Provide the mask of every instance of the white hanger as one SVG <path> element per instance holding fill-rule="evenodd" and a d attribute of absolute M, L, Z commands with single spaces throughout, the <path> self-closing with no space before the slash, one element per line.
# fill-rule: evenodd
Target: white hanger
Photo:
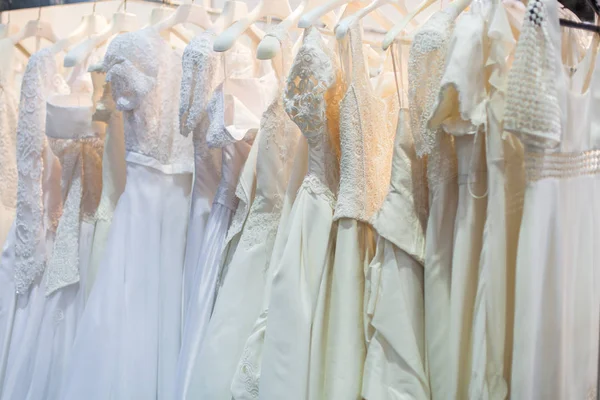
<path fill-rule="evenodd" d="M 90 36 L 97 33 L 106 28 L 108 23 L 105 17 L 96 14 L 96 3 L 94 0 L 92 14 L 83 16 L 79 25 L 69 36 L 58 41 L 51 47 L 52 53 L 56 54 L 66 49 L 75 43 L 86 37 Z"/>
<path fill-rule="evenodd" d="M 212 22 L 205 6 L 200 4 L 196 4 L 192 1 L 181 4 L 174 12 L 169 11 L 169 15 L 157 21 L 151 19 L 151 24 L 154 25 L 159 32 L 164 32 L 168 31 L 174 33 L 176 36 L 180 36 L 180 32 L 176 28 L 179 24 L 189 23 L 206 30 L 210 29 L 212 26 Z M 190 41 L 181 37 L 180 38 L 185 41 Z M 156 8 L 153 12 L 152 16 L 154 16 L 154 12 Z M 160 7 L 163 9 L 166 7 Z"/>
<path fill-rule="evenodd" d="M 329 0 L 328 2 L 308 12 L 301 17 L 298 24 L 299 28 L 305 29 L 313 25 L 321 19 L 326 14 L 340 7 L 353 3 L 364 4 L 366 0 Z M 386 29 L 392 28 L 393 23 L 377 12 L 372 16 L 380 25 Z"/>
<path fill-rule="evenodd" d="M 7 14 L 7 21 L 6 23 L 2 23 L 2 13 L 0 10 L 0 39 L 6 38 L 10 35 L 14 34 L 19 31 L 19 27 L 13 23 L 11 23 L 11 15 L 9 11 Z"/>
<path fill-rule="evenodd" d="M 228 28 L 216 38 L 213 47 L 215 51 L 221 52 L 229 50 L 235 42 L 251 25 L 260 20 L 267 17 L 275 17 L 284 20 L 292 13 L 289 0 L 261 0 L 254 10 L 244 18 L 240 19 Z"/>
<path fill-rule="evenodd" d="M 14 44 L 16 45 L 24 40 L 28 38 L 34 37 L 39 39 L 42 38 L 47 40 L 55 44 L 59 39 L 52 27 L 48 22 L 41 20 L 41 13 L 42 9 L 40 6 L 38 9 L 38 16 L 36 20 L 32 20 L 27 22 L 25 26 L 17 33 L 11 36 L 10 37 Z M 39 41 L 38 46 L 39 48 Z"/>
<path fill-rule="evenodd" d="M 358 12 L 343 19 L 339 22 L 335 28 L 336 36 L 340 40 L 345 37 L 350 27 L 356 22 L 362 19 L 366 16 L 374 11 L 376 11 L 381 7 L 387 4 L 393 5 L 402 15 L 406 15 L 408 12 L 406 8 L 403 3 L 396 0 L 373 0 L 370 4 L 365 7 L 360 9 Z"/>
<path fill-rule="evenodd" d="M 93 50 L 100 46 L 113 36 L 120 33 L 133 31 L 138 28 L 138 21 L 136 15 L 126 12 L 126 0 L 124 3 L 124 12 L 119 12 L 115 13 L 109 26 L 103 31 L 81 43 L 67 53 L 64 59 L 64 67 L 72 67 L 82 62 L 91 54 Z"/>
<path fill-rule="evenodd" d="M 407 26 L 415 17 L 417 15 L 426 9 L 440 0 L 425 0 L 409 13 L 397 24 L 391 29 L 387 32 L 383 40 L 382 45 L 383 49 L 386 50 L 396 38 L 399 35 L 404 31 Z"/>
<path fill-rule="evenodd" d="M 318 5 L 318 0 L 303 0 L 301 4 L 286 18 L 278 24 L 278 29 L 286 31 L 294 28 L 302 14 Z M 280 50 L 280 43 L 278 39 L 270 35 L 266 35 L 261 41 L 257 49 L 257 58 L 261 60 L 266 60 L 274 58 Z M 322 18 L 326 20 L 325 25 L 333 26 L 335 20 L 328 14 Z"/>

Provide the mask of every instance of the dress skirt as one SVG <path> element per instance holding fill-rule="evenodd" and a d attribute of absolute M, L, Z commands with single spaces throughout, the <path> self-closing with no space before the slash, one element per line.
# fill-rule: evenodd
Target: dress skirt
<path fill-rule="evenodd" d="M 78 329 L 60 399 L 86 399 L 90 400 L 129 399 L 171 399 L 174 388 L 176 366 L 181 340 L 181 298 L 184 255 L 192 174 L 165 174 L 157 170 L 133 163 L 128 163 L 126 188 L 116 207 L 103 258 Z"/>

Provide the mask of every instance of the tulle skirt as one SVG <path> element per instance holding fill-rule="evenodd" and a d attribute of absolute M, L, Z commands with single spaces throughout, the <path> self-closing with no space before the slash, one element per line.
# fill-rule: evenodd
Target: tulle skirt
<path fill-rule="evenodd" d="M 205 238 L 203 242 L 196 245 L 202 248 L 193 280 L 192 290 L 184 317 L 184 326 L 180 356 L 177 373 L 176 398 L 197 398 L 197 392 L 201 390 L 202 377 L 198 373 L 198 357 L 212 312 L 220 270 L 220 261 L 227 232 L 233 213 L 231 209 L 219 203 L 214 203 L 205 230 Z"/>
<path fill-rule="evenodd" d="M 77 332 L 60 399 L 106 400 L 111 399 L 171 399 L 174 390 L 175 372 L 180 345 L 181 323 L 181 297 L 184 254 L 192 174 L 179 174 L 169 175 L 141 165 L 128 162 L 126 188 L 116 207 L 104 255 Z"/>

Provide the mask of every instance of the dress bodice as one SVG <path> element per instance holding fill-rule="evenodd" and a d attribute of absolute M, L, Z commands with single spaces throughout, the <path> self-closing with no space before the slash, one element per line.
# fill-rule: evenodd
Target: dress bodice
<path fill-rule="evenodd" d="M 0 42 L 0 54 L 4 55 L 0 61 L 0 175 L 2 178 L 0 181 L 0 204 L 5 207 L 13 209 L 16 207 L 17 179 L 16 150 L 16 136 L 18 109 L 18 96 L 15 90 L 15 71 L 14 67 L 15 59 L 15 47 L 13 43 L 10 39 L 2 39 Z"/>
<path fill-rule="evenodd" d="M 340 101 L 343 95 L 343 82 L 340 69 L 335 56 L 323 41 L 318 31 L 314 28 L 307 28 L 304 33 L 303 43 L 296 56 L 287 80 L 284 102 L 286 111 L 306 138 L 309 146 L 308 167 L 306 181 L 317 186 L 312 188 L 320 193 L 329 193 L 332 197 L 337 193 L 339 178 L 339 141 Z"/>
<path fill-rule="evenodd" d="M 349 79 L 349 85 L 340 107 L 340 136 L 341 148 L 340 171 L 340 185 L 334 218 L 346 217 L 366 221 L 379 209 L 388 191 L 390 179 L 394 137 L 394 132 L 388 129 L 386 109 L 386 104 L 373 93 L 363 52 L 362 27 L 356 23 L 351 26 L 348 36 L 342 44 L 343 66 Z"/>
<path fill-rule="evenodd" d="M 23 78 L 20 103 L 19 118 L 17 129 L 17 162 L 18 172 L 17 211 L 15 223 L 15 284 L 17 293 L 26 293 L 33 282 L 43 272 L 46 262 L 46 233 L 55 229 L 61 213 L 60 178 L 60 164 L 47 145 L 46 137 L 44 133 L 46 125 L 46 99 L 53 94 L 68 94 L 70 89 L 58 71 L 55 58 L 49 49 L 44 49 L 30 56 Z"/>
<path fill-rule="evenodd" d="M 221 177 L 214 201 L 226 206 L 233 210 L 237 207 L 237 199 L 235 191 L 242 168 L 251 148 L 260 124 L 260 116 L 267 107 L 268 103 L 273 97 L 274 77 L 270 74 L 260 78 L 230 78 L 218 85 L 207 105 L 207 117 L 209 121 L 206 133 L 206 140 L 208 147 L 221 149 Z"/>
<path fill-rule="evenodd" d="M 165 173 L 193 172 L 193 151 L 190 138 L 178 134 L 179 128 L 179 116 L 176 99 L 180 98 L 180 85 L 182 69 L 180 57 L 153 27 L 148 27 L 141 30 L 119 35 L 109 45 L 104 60 L 104 69 L 107 73 L 107 81 L 111 82 L 112 93 L 118 110 L 123 111 L 125 143 L 127 161 L 142 164 L 159 170 Z"/>
<path fill-rule="evenodd" d="M 81 220 L 92 220 L 95 216 L 102 190 L 102 161 L 104 133 L 104 124 L 92 123 L 93 106 L 88 92 L 82 95 L 55 96 L 51 98 L 47 105 L 46 130 L 49 145 L 61 164 L 61 187 L 63 206 L 62 214 L 58 223 L 52 254 L 49 259 L 45 275 L 46 285 L 46 293 L 50 294 L 56 290 L 79 281 L 79 233 Z"/>
<path fill-rule="evenodd" d="M 430 188 L 456 177 L 457 173 L 456 159 L 453 140 L 450 136 L 445 134 L 441 128 L 431 129 L 429 123 L 432 114 L 438 97 L 441 81 L 445 68 L 447 52 L 454 26 L 455 16 L 448 10 L 444 9 L 435 13 L 414 35 L 410 50 L 408 64 L 408 75 L 409 89 L 408 94 L 411 132 L 414 139 L 416 151 L 419 157 L 429 155 L 427 162 L 427 174 Z"/>

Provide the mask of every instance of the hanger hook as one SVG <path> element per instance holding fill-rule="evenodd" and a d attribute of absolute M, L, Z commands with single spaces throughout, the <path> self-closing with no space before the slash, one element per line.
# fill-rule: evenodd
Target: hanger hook
<path fill-rule="evenodd" d="M 93 10 L 92 14 L 95 15 L 96 11 L 97 0 L 94 0 L 93 5 Z"/>
<path fill-rule="evenodd" d="M 123 5 L 124 11 L 126 14 L 127 10 L 127 0 L 124 0 Z"/>
<path fill-rule="evenodd" d="M 41 4 L 38 8 L 37 22 L 38 21 L 42 20 L 41 19 L 42 9 Z"/>

